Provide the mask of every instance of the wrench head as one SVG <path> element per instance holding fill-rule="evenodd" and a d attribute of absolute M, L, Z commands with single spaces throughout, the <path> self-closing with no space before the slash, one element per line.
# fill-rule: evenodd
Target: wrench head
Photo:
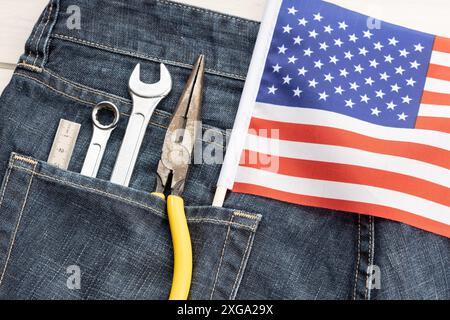
<path fill-rule="evenodd" d="M 141 81 L 140 76 L 140 64 L 137 64 L 131 75 L 129 82 L 129 89 L 131 94 L 144 98 L 156 98 L 160 97 L 163 98 L 167 96 L 170 92 L 172 88 L 172 79 L 170 73 L 165 65 L 162 62 L 160 65 L 160 80 L 156 83 L 152 84 L 148 84 Z"/>

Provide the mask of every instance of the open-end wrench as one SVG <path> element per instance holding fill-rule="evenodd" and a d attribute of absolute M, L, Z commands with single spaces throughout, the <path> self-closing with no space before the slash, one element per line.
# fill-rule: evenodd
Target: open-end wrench
<path fill-rule="evenodd" d="M 160 64 L 160 81 L 154 84 L 149 84 L 143 83 L 140 79 L 140 63 L 135 68 L 129 80 L 129 89 L 133 102 L 132 112 L 130 116 L 125 135 L 116 161 L 110 181 L 113 183 L 125 186 L 128 186 L 131 178 L 142 143 L 144 136 L 152 115 L 157 106 L 170 92 L 172 88 L 172 81 L 170 73 L 164 64 Z"/>
<path fill-rule="evenodd" d="M 96 177 L 105 151 L 107 143 L 113 130 L 116 128 L 120 118 L 120 113 L 117 107 L 113 103 L 107 102 L 101 102 L 95 106 L 92 113 L 93 129 L 93 134 L 81 172 L 82 175 L 92 177 Z M 107 110 L 113 113 L 113 119 L 111 123 L 107 124 L 103 124 L 98 120 L 98 113 L 102 110 Z"/>

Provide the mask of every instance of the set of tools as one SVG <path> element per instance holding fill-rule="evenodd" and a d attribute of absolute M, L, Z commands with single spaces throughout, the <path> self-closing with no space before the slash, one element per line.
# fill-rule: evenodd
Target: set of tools
<path fill-rule="evenodd" d="M 153 195 L 167 201 L 167 210 L 174 250 L 174 270 L 172 288 L 168 299 L 175 300 L 186 300 L 190 289 L 192 274 L 192 246 L 185 212 L 184 201 L 182 197 L 196 138 L 200 128 L 205 60 L 203 54 L 198 59 L 188 80 L 169 125 L 165 138 L 161 157 L 157 170 L 157 186 Z M 172 88 L 172 80 L 169 72 L 163 63 L 160 67 L 160 82 L 153 84 L 143 83 L 140 79 L 140 65 L 138 64 L 133 71 L 129 81 L 129 90 L 133 101 L 133 105 L 126 131 L 110 180 L 113 183 L 125 186 L 129 185 L 149 121 L 157 106 L 170 92 Z M 120 119 L 120 112 L 114 104 L 109 102 L 101 102 L 92 111 L 93 134 L 81 172 L 85 176 L 96 177 L 109 139 L 113 130 L 117 127 Z M 105 125 L 99 118 L 99 114 L 105 111 L 112 113 L 112 120 Z"/>

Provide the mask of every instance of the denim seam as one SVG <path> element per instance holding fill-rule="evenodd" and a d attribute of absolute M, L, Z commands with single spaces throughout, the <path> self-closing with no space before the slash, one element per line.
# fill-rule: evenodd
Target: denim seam
<path fill-rule="evenodd" d="M 51 90 L 69 99 L 75 100 L 75 101 L 92 106 L 94 106 L 97 104 L 92 102 L 84 100 L 78 98 L 61 91 L 42 81 L 33 77 L 24 74 L 16 71 L 15 75 L 29 79 L 33 81 L 35 81 L 45 86 Z M 203 129 L 209 130 L 213 130 L 213 131 L 222 135 L 224 135 L 224 133 L 218 130 L 211 127 L 209 127 L 203 126 Z M 167 127 L 159 124 L 152 121 L 150 121 L 150 124 L 159 127 L 163 129 L 167 129 Z M 213 144 L 222 148 L 223 150 L 224 146 L 209 141 L 201 140 L 202 141 L 209 144 Z M 167 117 L 169 116 L 165 115 L 157 110 L 156 109 L 155 114 L 157 113 L 160 116 Z M 124 116 L 128 117 L 131 115 L 121 112 L 120 114 Z"/>
<path fill-rule="evenodd" d="M 183 68 L 191 69 L 193 65 L 173 60 L 161 59 L 156 57 L 133 51 L 125 50 L 98 43 L 60 34 L 53 34 L 53 37 L 58 39 L 85 45 L 93 47 L 115 53 L 134 57 L 154 62 L 162 63 Z M 232 73 L 222 72 L 214 69 L 206 68 L 205 73 L 221 76 L 237 80 L 245 81 L 246 77 L 242 75 Z"/>
<path fill-rule="evenodd" d="M 29 193 L 32 183 L 37 163 L 35 163 L 32 170 L 30 177 L 30 178 L 23 202 L 15 228 L 12 237 L 11 241 L 6 258 L 5 265 L 4 265 L 0 279 L 0 288 L 2 284 L 4 277 L 6 273 L 7 269 L 11 256 L 12 251 L 16 240 L 18 230 L 20 226 L 20 224 L 22 220 L 23 214 L 28 198 Z M 12 167 L 14 167 L 14 161 L 11 166 Z"/>
<path fill-rule="evenodd" d="M 37 32 L 40 28 L 42 22 L 44 18 L 44 15 L 42 14 L 39 20 L 31 37 L 29 47 L 28 53 L 26 57 L 25 56 L 25 61 L 24 65 L 31 66 L 28 62 L 31 57 L 32 53 L 32 49 L 34 40 L 36 37 Z"/>
<path fill-rule="evenodd" d="M 357 244 L 358 242 L 357 249 L 357 258 L 356 271 L 355 273 L 353 295 L 353 300 L 356 300 L 356 296 L 357 286 L 358 281 L 359 269 L 361 253 L 361 215 L 358 214 L 358 239 Z"/>
<path fill-rule="evenodd" d="M 55 1 L 51 0 L 50 4 L 50 8 L 48 11 L 47 21 L 43 27 L 38 40 L 36 44 L 36 56 L 34 60 L 33 65 L 37 66 L 36 65 L 36 63 L 39 58 L 39 46 L 41 42 L 42 37 L 47 26 L 50 21 L 50 18 L 53 10 L 54 2 Z"/>
<path fill-rule="evenodd" d="M 193 10 L 198 12 L 205 13 L 212 16 L 229 19 L 230 20 L 234 20 L 243 22 L 247 23 L 260 24 L 259 22 L 253 20 L 241 18 L 235 16 L 222 14 L 217 12 L 193 6 L 186 5 L 169 1 L 161 0 L 157 0 L 159 3 L 176 7 L 179 7 L 184 9 Z"/>
<path fill-rule="evenodd" d="M 146 209 L 150 211 L 154 214 L 161 218 L 167 219 L 167 216 L 166 216 L 153 208 L 146 205 L 146 204 L 139 202 L 110 193 L 94 188 L 85 186 L 65 180 L 59 179 L 51 176 L 36 172 L 30 170 L 16 165 L 12 165 L 11 167 L 16 169 L 30 173 L 33 173 L 33 175 L 49 180 L 84 190 L 90 192 L 103 195 L 113 199 L 125 202 L 129 204 L 137 206 L 141 208 Z M 254 229 L 250 226 L 234 222 L 230 222 L 225 220 L 213 219 L 189 218 L 187 220 L 190 222 L 209 222 L 229 226 L 233 226 L 238 228 L 242 228 L 247 230 L 254 231 Z"/>
<path fill-rule="evenodd" d="M 9 180 L 10 174 L 12 170 L 11 166 L 9 166 L 8 169 L 8 171 L 6 175 L 4 188 L 3 188 L 0 200 L 0 209 L 1 209 L 3 202 L 4 196 L 6 192 L 7 186 L 9 182 Z"/>
<path fill-rule="evenodd" d="M 231 227 L 230 227 L 234 217 L 234 212 L 231 216 L 230 220 L 230 224 L 227 230 L 227 233 L 224 242 L 219 263 L 216 274 L 213 286 L 210 297 L 210 300 L 212 300 L 214 295 L 216 286 L 218 281 L 219 275 L 221 268 L 225 252 L 227 243 L 231 232 Z"/>
<path fill-rule="evenodd" d="M 237 294 L 239 287 L 240 283 L 240 279 L 242 279 L 242 275 L 244 267 L 245 266 L 248 259 L 248 251 L 252 242 L 251 240 L 254 236 L 254 234 L 250 232 L 247 242 L 245 250 L 242 258 L 241 261 L 238 272 L 237 272 L 235 280 L 229 297 L 229 300 L 234 300 Z"/>
<path fill-rule="evenodd" d="M 85 90 L 92 93 L 105 96 L 114 99 L 118 100 L 125 104 L 130 105 L 132 104 L 132 101 L 128 99 L 118 96 L 105 92 L 77 83 L 74 82 L 64 78 L 56 74 L 48 69 L 44 69 L 44 73 L 48 73 L 48 74 L 65 83 L 66 84 L 76 87 L 76 88 L 81 90 Z M 155 112 L 157 111 L 156 109 Z M 167 115 L 162 115 L 165 116 Z"/>
<path fill-rule="evenodd" d="M 54 27 L 55 26 L 58 19 L 59 13 L 60 7 L 59 9 L 60 0 L 55 0 L 55 11 L 54 15 L 55 15 L 47 33 L 43 48 L 44 56 L 42 60 L 41 67 L 43 67 L 47 61 L 48 60 L 48 56 L 51 39 L 51 34 Z"/>
<path fill-rule="evenodd" d="M 369 278 L 369 273 L 368 271 L 371 270 L 371 274 L 372 274 L 372 270 L 368 268 L 373 265 L 373 255 L 374 247 L 373 249 L 374 241 L 374 222 L 375 218 L 373 216 L 369 216 L 369 245 L 368 264 L 367 276 L 366 281 L 366 292 L 365 296 L 366 300 L 370 300 L 371 292 L 371 287 L 369 291 L 369 282 L 368 284 Z"/>
<path fill-rule="evenodd" d="M 44 70 L 42 68 L 29 64 L 25 62 L 21 62 L 16 65 L 20 67 L 25 67 L 23 68 L 28 69 L 32 71 L 36 71 L 36 72 L 40 73 Z"/>

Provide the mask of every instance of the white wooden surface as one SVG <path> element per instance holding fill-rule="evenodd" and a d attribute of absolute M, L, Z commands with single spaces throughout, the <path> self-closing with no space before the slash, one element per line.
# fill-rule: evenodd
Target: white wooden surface
<path fill-rule="evenodd" d="M 439 35 L 450 37 L 450 20 L 448 16 L 450 9 L 450 1 L 446 0 L 362 0 L 329 0 L 329 1 L 366 14 L 375 17 L 379 17 L 384 20 Z M 34 24 L 45 6 L 48 0 L 0 0 L 0 93 L 9 81 L 14 66 L 23 50 L 24 44 L 30 33 Z M 176 0 L 180 2 L 210 9 L 254 20 L 261 20 L 266 0 Z"/>

